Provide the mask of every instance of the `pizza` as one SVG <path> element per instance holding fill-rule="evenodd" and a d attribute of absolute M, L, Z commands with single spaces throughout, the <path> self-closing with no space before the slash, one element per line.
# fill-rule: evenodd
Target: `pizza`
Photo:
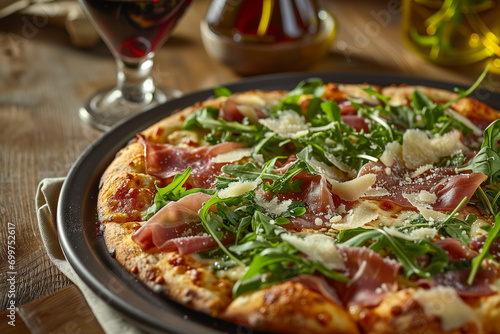
<path fill-rule="evenodd" d="M 212 97 L 176 112 L 137 134 L 116 156 L 102 177 L 98 199 L 98 214 L 107 247 L 115 259 L 142 283 L 162 296 L 200 312 L 255 330 L 284 333 L 500 333 L 500 202 L 499 111 L 469 96 L 479 82 L 468 90 L 448 91 L 424 86 L 329 83 L 312 77 L 288 91 L 255 90 L 236 92 L 217 86 Z"/>

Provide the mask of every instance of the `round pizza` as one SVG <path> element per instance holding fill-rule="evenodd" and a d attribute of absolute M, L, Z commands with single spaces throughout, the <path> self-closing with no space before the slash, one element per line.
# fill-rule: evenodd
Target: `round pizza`
<path fill-rule="evenodd" d="M 500 112 L 469 96 L 479 83 L 467 90 L 447 91 L 423 86 L 326 83 L 313 77 L 298 84 L 294 90 L 232 92 L 224 87 L 215 87 L 213 97 L 176 112 L 136 135 L 119 153 L 103 175 L 98 200 L 98 213 L 107 247 L 119 263 L 153 291 L 197 311 L 256 330 L 284 333 L 500 333 L 500 150 L 497 143 L 500 138 Z"/>

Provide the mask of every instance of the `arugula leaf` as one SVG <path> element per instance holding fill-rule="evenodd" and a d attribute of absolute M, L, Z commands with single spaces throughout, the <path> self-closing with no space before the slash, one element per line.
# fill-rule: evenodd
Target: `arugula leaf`
<path fill-rule="evenodd" d="M 226 121 L 220 118 L 217 118 L 218 114 L 218 109 L 207 107 L 208 108 L 203 108 L 195 112 L 194 114 L 187 118 L 184 124 L 184 129 L 190 129 L 196 125 L 202 128 L 209 129 L 213 129 L 221 131 L 227 131 L 239 133 L 256 133 L 258 128 L 254 125 L 248 125 L 240 123 L 235 121 L 231 122 Z"/>
<path fill-rule="evenodd" d="M 474 281 L 475 277 L 481 266 L 481 264 L 485 257 L 489 254 L 489 250 L 493 242 L 500 234 L 500 212 L 495 217 L 495 223 L 493 228 L 489 232 L 486 240 L 480 252 L 472 261 L 472 267 L 467 282 L 470 286 Z"/>
<path fill-rule="evenodd" d="M 214 92 L 215 98 L 220 97 L 228 97 L 232 95 L 232 92 L 226 87 L 222 86 L 218 86 L 214 88 Z"/>
<path fill-rule="evenodd" d="M 273 171 L 277 158 L 275 158 L 267 162 L 261 169 L 254 164 L 250 162 L 243 165 L 234 165 L 230 164 L 222 167 L 222 172 L 234 177 L 238 178 L 243 181 L 255 181 L 260 180 L 264 181 L 263 186 L 263 191 L 270 191 L 274 193 L 291 191 L 294 192 L 300 192 L 300 186 L 304 180 L 302 179 L 293 180 L 294 177 L 304 170 L 311 174 L 315 175 L 318 173 L 305 161 L 312 156 L 312 148 L 307 147 L 297 154 L 298 160 L 292 163 L 286 171 L 282 173 L 277 173 Z"/>
<path fill-rule="evenodd" d="M 484 140 L 482 146 L 483 147 L 487 147 L 491 148 L 494 152 L 499 153 L 500 150 L 498 146 L 498 142 L 500 139 L 500 120 L 496 120 L 490 124 L 485 130 L 483 136 Z"/>
<path fill-rule="evenodd" d="M 301 275 L 307 274 L 312 275 L 318 272 L 332 279 L 343 282 L 349 281 L 345 276 L 327 268 L 322 264 L 318 262 L 313 262 L 299 256 L 299 252 L 286 242 L 282 242 L 271 248 L 265 248 L 258 254 L 254 256 L 245 274 L 236 283 L 233 288 L 233 297 L 239 296 L 247 292 L 267 287 L 282 281 Z"/>
<path fill-rule="evenodd" d="M 413 107 L 417 109 L 418 110 L 422 110 L 425 108 L 432 108 L 436 105 L 435 104 L 426 94 L 421 91 L 417 89 L 412 93 L 411 100 Z"/>
<path fill-rule="evenodd" d="M 488 176 L 490 180 L 490 183 L 496 182 L 500 182 L 500 158 L 499 154 L 500 150 L 498 146 L 498 141 L 500 138 L 500 120 L 496 120 L 487 127 L 483 134 L 483 143 L 480 150 L 475 157 L 470 160 L 468 165 L 457 170 L 459 172 L 470 170 L 474 172 L 482 173 Z M 495 215 L 496 211 L 491 213 Z"/>
<path fill-rule="evenodd" d="M 152 216 L 167 204 L 172 201 L 176 201 L 180 199 L 186 190 L 183 186 L 189 177 L 189 176 L 193 168 L 189 167 L 181 174 L 176 174 L 172 182 L 168 185 L 166 187 L 160 188 L 156 185 L 155 186 L 157 190 L 155 197 L 153 206 L 149 207 L 146 213 L 145 220 L 149 220 Z"/>
<path fill-rule="evenodd" d="M 375 97 L 381 101 L 386 105 L 388 105 L 390 101 L 391 97 L 387 97 L 375 91 L 370 87 L 366 87 L 368 88 L 363 88 L 361 89 L 370 95 Z"/>
<path fill-rule="evenodd" d="M 337 103 L 334 101 L 325 101 L 327 102 L 322 102 L 320 105 L 321 110 L 323 111 L 327 118 L 330 122 L 341 122 L 341 110 Z"/>
<path fill-rule="evenodd" d="M 428 240 L 424 239 L 418 242 L 411 241 L 393 236 L 382 229 L 371 229 L 358 228 L 354 229 L 341 231 L 337 237 L 339 243 L 349 246 L 358 247 L 366 246 L 376 252 L 383 250 L 387 250 L 394 255 L 403 268 L 406 277 L 416 274 L 421 277 L 429 277 L 442 271 L 442 270 L 448 262 L 448 257 L 445 251 L 433 244 Z M 428 255 L 430 260 L 429 263 L 425 268 L 421 268 L 417 263 L 416 258 L 423 255 Z"/>
<path fill-rule="evenodd" d="M 323 81 L 319 78 L 310 78 L 300 82 L 296 87 L 287 94 L 287 96 L 314 95 L 312 96 L 319 97 L 324 94 Z"/>
<path fill-rule="evenodd" d="M 457 88 L 455 90 L 459 95 L 457 98 L 441 106 L 445 109 L 449 108 L 452 105 L 458 101 L 466 97 L 476 90 L 479 86 L 486 76 L 490 67 L 490 64 L 488 64 L 482 73 L 471 87 L 465 91 L 461 89 Z"/>
<path fill-rule="evenodd" d="M 463 205 L 467 202 L 468 198 L 464 197 L 463 199 L 451 213 L 447 217 L 444 221 L 437 223 L 438 227 L 438 230 L 442 235 L 450 237 L 458 240 L 467 245 L 470 241 L 470 235 L 471 225 L 475 222 L 477 218 L 475 215 L 471 214 L 466 217 L 465 221 L 461 221 L 455 217 L 458 212 Z"/>
<path fill-rule="evenodd" d="M 198 119 L 202 117 L 207 117 L 207 114 L 213 119 L 217 118 L 219 113 L 219 109 L 211 107 L 205 107 L 207 108 L 203 108 L 199 109 L 195 112 L 188 116 L 184 122 L 183 127 L 184 130 L 190 130 L 197 127 L 202 129 L 202 124 L 200 123 Z"/>
<path fill-rule="evenodd" d="M 440 158 L 438 162 L 434 164 L 437 167 L 455 167 L 462 166 L 466 161 L 466 155 L 461 152 L 457 152 L 457 153 L 447 156 Z"/>
<path fill-rule="evenodd" d="M 198 214 L 202 221 L 202 224 L 205 229 L 212 237 L 216 242 L 221 250 L 233 261 L 238 265 L 245 265 L 237 258 L 222 244 L 221 239 L 223 235 L 223 231 L 224 226 L 222 221 L 219 215 L 213 213 L 209 213 L 209 210 L 212 205 L 226 201 L 217 197 L 216 193 L 210 200 L 204 203 Z"/>

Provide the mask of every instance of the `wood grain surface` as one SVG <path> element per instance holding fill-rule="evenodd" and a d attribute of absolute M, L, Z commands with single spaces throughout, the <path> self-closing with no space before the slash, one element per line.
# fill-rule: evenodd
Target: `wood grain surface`
<path fill-rule="evenodd" d="M 17 14 L 0 20 L 0 270 L 2 274 L 0 284 L 0 312 L 8 307 L 6 274 L 9 270 L 7 260 L 8 223 L 15 224 L 16 252 L 16 305 L 20 306 L 57 291 L 71 284 L 50 261 L 44 248 L 37 226 L 34 197 L 38 183 L 44 178 L 65 176 L 78 157 L 102 133 L 84 124 L 77 115 L 78 108 L 88 96 L 99 89 L 111 86 L 116 82 L 116 70 L 113 57 L 102 42 L 92 49 L 78 49 L 71 45 L 67 31 L 60 26 L 52 24 L 49 13 L 37 15 Z M 373 72 L 396 73 L 471 85 L 485 64 L 460 67 L 441 67 L 425 62 L 405 47 L 400 36 L 400 7 L 395 6 L 393 0 L 383 1 L 358 0 L 359 1 L 323 1 L 323 5 L 336 16 L 339 31 L 326 58 L 310 65 L 310 71 Z M 159 85 L 176 87 L 187 93 L 242 79 L 240 75 L 207 56 L 200 38 L 199 24 L 205 15 L 209 0 L 195 0 L 172 36 L 157 53 L 154 78 Z M 490 88 L 499 88 L 500 78 L 489 75 L 485 83 Z"/>

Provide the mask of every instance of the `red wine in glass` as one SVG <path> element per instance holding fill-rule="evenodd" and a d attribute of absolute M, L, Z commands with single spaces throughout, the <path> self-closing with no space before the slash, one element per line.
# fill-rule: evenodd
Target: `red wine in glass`
<path fill-rule="evenodd" d="M 133 58 L 141 58 L 147 56 L 150 52 L 154 52 L 156 47 L 164 42 L 169 36 L 177 22 L 191 2 L 191 0 L 152 0 L 148 1 L 120 0 L 81 0 L 92 18 L 102 32 L 102 37 L 108 42 L 108 46 L 115 52 L 122 56 Z"/>
<path fill-rule="evenodd" d="M 148 109 L 153 106 L 165 102 L 167 98 L 181 96 L 180 91 L 173 89 L 162 92 L 154 86 L 152 78 L 150 74 L 155 50 L 162 45 L 171 34 L 178 21 L 192 1 L 190 0 L 79 0 L 80 4 L 95 27 L 115 57 L 118 65 L 118 85 L 110 91 L 99 93 L 91 98 L 80 111 L 80 117 L 85 121 L 102 130 L 107 130 L 119 120 L 131 114 Z"/>

